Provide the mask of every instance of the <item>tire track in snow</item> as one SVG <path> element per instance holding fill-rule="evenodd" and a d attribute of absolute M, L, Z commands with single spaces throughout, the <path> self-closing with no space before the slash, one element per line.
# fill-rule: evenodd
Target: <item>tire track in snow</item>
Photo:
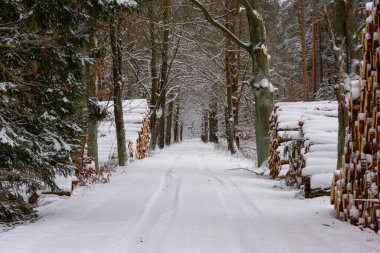
<path fill-rule="evenodd" d="M 205 168 L 201 169 L 200 171 L 204 176 L 206 178 L 212 179 L 210 181 L 221 205 L 225 213 L 228 218 L 231 229 L 235 238 L 239 243 L 242 252 L 250 252 L 255 245 L 258 248 L 263 249 L 264 247 L 260 233 L 251 223 L 251 217 L 247 213 L 245 209 L 247 208 L 241 206 L 241 199 L 239 195 L 233 190 L 227 182 L 216 175 L 209 169 L 210 163 L 208 163 Z M 256 245 L 252 244 L 252 237 L 259 237 L 259 240 L 256 240 Z"/>
<path fill-rule="evenodd" d="M 63 223 L 56 223 L 50 227 L 50 233 L 46 233 L 36 236 L 33 241 L 27 242 L 31 251 L 29 252 L 36 252 L 40 251 L 40 247 L 45 243 L 55 239 L 57 234 L 59 234 L 63 237 L 67 232 L 72 230 L 74 226 L 79 226 L 87 224 L 91 220 L 96 220 L 95 217 L 99 217 L 99 214 L 104 206 L 120 201 L 120 196 L 123 196 L 126 188 L 131 187 L 145 177 L 141 174 L 136 177 L 132 176 L 135 171 L 128 171 L 131 175 L 123 179 L 126 186 L 122 188 L 114 187 L 106 183 L 103 187 L 107 187 L 111 186 L 111 191 L 108 187 L 108 194 L 102 198 L 100 198 L 98 193 L 99 189 L 92 189 L 92 186 L 83 189 L 84 196 L 88 198 L 84 198 L 85 202 L 92 198 L 96 198 L 97 201 L 91 203 L 96 203 L 92 209 L 72 209 L 71 205 L 62 205 L 62 202 L 53 203 L 46 208 L 52 212 L 47 216 L 40 216 L 38 220 L 42 224 L 48 222 L 55 216 L 60 216 L 58 218 L 66 221 Z M 71 202 L 78 203 L 78 206 L 83 201 L 83 196 L 75 196 L 70 199 L 65 200 L 66 203 Z"/>
<path fill-rule="evenodd" d="M 125 253 L 133 253 L 137 252 L 142 253 L 149 253 L 158 252 L 160 248 L 160 245 L 176 216 L 178 208 L 178 199 L 181 182 L 180 176 L 176 172 L 172 171 L 176 164 L 176 162 L 180 156 L 179 155 L 173 159 L 173 162 L 165 172 L 162 178 L 159 186 L 152 194 L 145 205 L 144 210 L 138 222 L 133 227 L 127 235 L 125 240 L 116 252 Z"/>
<path fill-rule="evenodd" d="M 282 235 L 277 233 L 277 229 L 272 229 L 277 227 L 265 214 L 258 206 L 255 202 L 248 197 L 233 180 L 227 177 L 222 178 L 210 169 L 210 161 L 205 168 L 201 170 L 206 177 L 214 179 L 210 182 L 212 182 L 214 189 L 223 208 L 228 218 L 234 233 L 235 238 L 240 242 L 245 252 L 250 252 L 254 249 L 258 249 L 262 252 L 273 252 L 272 246 L 264 243 L 267 241 L 267 236 L 271 236 L 277 240 L 283 241 L 281 240 Z M 284 240 L 282 249 L 285 253 L 289 251 Z M 271 227 L 268 231 L 267 227 Z"/>
<path fill-rule="evenodd" d="M 238 206 L 245 218 L 246 226 L 241 226 L 240 229 L 248 227 L 248 231 L 254 228 L 259 235 L 259 240 L 255 240 L 254 249 L 259 249 L 259 252 L 277 252 L 280 250 L 285 253 L 293 253 L 292 246 L 290 242 L 292 237 L 291 232 L 295 225 L 293 221 L 289 221 L 285 216 L 280 218 L 271 216 L 261 209 L 256 201 L 251 196 L 246 193 L 238 183 L 229 176 L 223 176 L 226 174 L 217 174 L 210 169 L 210 165 L 209 163 L 205 170 L 206 174 L 215 180 L 214 183 L 216 191 L 220 191 L 218 195 L 221 202 L 226 202 L 222 205 L 229 207 Z M 298 239 L 302 241 L 301 245 L 310 245 L 312 241 L 319 240 L 324 241 L 320 234 L 314 232 L 312 227 L 308 230 L 309 236 Z M 320 252 L 330 252 L 332 245 L 326 243 L 320 245 Z M 271 238 L 277 242 L 272 244 L 267 238 Z M 231 193 L 229 198 L 226 197 L 226 191 Z M 244 237 L 239 237 L 244 245 Z M 253 247 L 247 248 L 247 252 L 251 251 Z M 235 235 L 240 234 L 237 229 Z M 276 245 L 281 245 L 281 249 L 279 249 Z M 252 236 L 248 240 L 252 241 Z M 288 227 L 292 229 L 287 229 Z"/>

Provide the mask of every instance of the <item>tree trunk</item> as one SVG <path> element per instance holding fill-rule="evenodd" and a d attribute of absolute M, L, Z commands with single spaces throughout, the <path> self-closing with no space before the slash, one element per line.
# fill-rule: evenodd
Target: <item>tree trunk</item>
<path fill-rule="evenodd" d="M 177 143 L 179 142 L 179 104 L 177 100 L 176 111 L 175 109 L 174 124 L 174 142 Z"/>
<path fill-rule="evenodd" d="M 165 144 L 165 120 L 166 114 L 165 110 L 166 104 L 166 94 L 168 79 L 167 81 L 168 73 L 168 65 L 169 35 L 170 31 L 168 26 L 169 24 L 169 10 L 170 0 L 164 0 L 163 21 L 164 26 L 162 42 L 162 50 L 161 55 L 162 63 L 161 67 L 160 88 L 160 108 L 161 116 L 159 120 L 158 139 L 158 145 L 160 149 L 164 148 Z"/>
<path fill-rule="evenodd" d="M 171 144 L 172 134 L 172 126 L 173 118 L 174 102 L 172 99 L 169 103 L 168 108 L 167 120 L 166 131 L 165 141 L 166 145 L 170 145 Z"/>
<path fill-rule="evenodd" d="M 339 87 L 336 91 L 336 94 L 338 102 L 338 120 L 339 124 L 338 139 L 338 152 L 337 169 L 341 169 L 343 164 L 342 158 L 344 154 L 344 149 L 346 132 L 345 131 L 348 124 L 348 110 L 345 104 L 344 76 L 345 70 L 349 73 L 352 58 L 353 56 L 352 40 L 354 31 L 352 22 L 353 17 L 352 8 L 352 0 L 345 1 L 341 0 L 336 0 L 334 3 L 334 19 L 335 37 L 328 17 L 327 7 L 323 9 L 333 47 L 336 48 L 338 43 L 340 43 L 340 51 L 335 50 L 335 61 L 337 65 L 336 72 L 338 75 L 338 80 L 337 80 Z M 344 47 L 346 48 L 347 56 L 345 66 L 344 57 Z"/>
<path fill-rule="evenodd" d="M 269 57 L 265 43 L 267 39 L 265 27 L 263 18 L 257 14 L 256 19 L 252 20 L 251 29 L 255 29 L 255 33 L 251 32 L 253 41 L 255 45 L 262 43 L 263 46 L 259 48 L 252 48 L 249 52 L 252 60 L 253 74 L 253 78 L 250 83 L 252 88 L 253 88 L 255 100 L 256 127 L 255 131 L 256 135 L 257 162 L 259 167 L 269 158 L 269 119 L 273 109 L 273 98 L 274 90 L 270 82 L 269 65 Z"/>
<path fill-rule="evenodd" d="M 181 124 L 180 129 L 180 142 L 184 141 L 183 140 L 183 124 Z"/>
<path fill-rule="evenodd" d="M 317 48 L 316 43 L 317 45 L 316 27 L 317 29 L 317 15 L 314 11 L 312 25 L 312 84 L 313 90 L 312 97 L 314 101 L 316 100 L 317 86 L 317 51 L 316 53 Z"/>
<path fill-rule="evenodd" d="M 226 39 L 226 54 L 225 58 L 226 72 L 227 97 L 227 109 L 228 115 L 227 119 L 228 127 L 226 132 L 227 136 L 228 144 L 231 154 L 236 154 L 235 133 L 235 124 L 234 117 L 233 102 L 234 104 L 233 97 L 234 75 L 236 73 L 236 69 L 235 54 L 233 50 L 233 45 L 231 40 L 228 36 Z"/>
<path fill-rule="evenodd" d="M 98 133 L 97 128 L 98 119 L 97 110 L 97 90 L 96 83 L 97 79 L 94 65 L 87 66 L 87 75 L 88 79 L 87 88 L 87 99 L 88 117 L 87 122 L 88 150 L 87 155 L 93 158 L 95 163 L 95 168 L 98 172 L 99 170 L 98 145 L 97 140 Z M 89 54 L 91 54 L 92 50 L 96 48 L 96 28 L 94 23 L 92 28 L 91 26 L 91 32 L 88 47 Z"/>
<path fill-rule="evenodd" d="M 155 36 L 155 31 L 156 29 L 154 17 L 154 9 L 153 2 L 150 2 L 148 6 L 149 18 L 149 35 L 150 39 L 151 59 L 150 63 L 151 79 L 152 88 L 151 91 L 151 95 L 150 108 L 152 112 L 150 119 L 150 124 L 151 140 L 150 147 L 153 151 L 157 144 L 157 114 L 156 114 L 158 98 L 157 94 L 158 92 L 158 82 L 157 59 L 157 46 Z"/>
<path fill-rule="evenodd" d="M 217 137 L 218 128 L 217 109 L 217 103 L 218 102 L 214 101 L 210 104 L 209 123 L 209 141 L 213 143 L 218 143 L 218 135 Z"/>
<path fill-rule="evenodd" d="M 302 66 L 303 76 L 302 80 L 303 88 L 303 101 L 308 101 L 307 79 L 307 58 L 306 45 L 305 24 L 305 14 L 304 16 L 305 9 L 305 5 L 304 0 L 298 0 L 298 17 L 300 29 L 300 34 L 301 50 Z"/>
<path fill-rule="evenodd" d="M 260 166 L 266 161 L 269 156 L 269 139 L 268 135 L 269 129 L 269 119 L 273 109 L 273 92 L 267 89 L 263 88 L 255 88 L 254 93 L 256 104 L 255 102 L 256 118 L 256 127 L 255 131 L 256 135 L 256 139 L 258 166 Z"/>
<path fill-rule="evenodd" d="M 204 111 L 203 122 L 203 129 L 201 138 L 204 143 L 207 143 L 209 138 L 209 134 L 208 115 L 207 110 L 205 113 Z"/>
<path fill-rule="evenodd" d="M 110 29 L 110 37 L 112 56 L 113 68 L 112 66 L 113 74 L 113 88 L 114 110 L 115 124 L 116 128 L 117 142 L 118 157 L 120 166 L 126 166 L 126 151 L 125 132 L 123 115 L 122 100 L 122 80 L 121 63 L 122 55 L 120 55 L 121 50 L 121 46 L 118 42 L 120 41 L 120 34 L 117 33 L 117 29 L 116 20 L 111 20 Z"/>
<path fill-rule="evenodd" d="M 352 61 L 354 53 L 353 43 L 354 31 L 354 25 L 353 23 L 355 19 L 354 17 L 352 0 L 334 0 L 334 23 L 333 27 L 335 32 L 337 41 L 335 43 L 340 44 L 344 37 L 346 42 L 344 43 L 346 50 L 345 49 L 346 55 L 345 73 L 350 73 L 351 69 Z"/>

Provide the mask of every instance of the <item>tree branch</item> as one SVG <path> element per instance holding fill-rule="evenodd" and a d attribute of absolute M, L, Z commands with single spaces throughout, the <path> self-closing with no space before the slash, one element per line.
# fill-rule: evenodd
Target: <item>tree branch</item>
<path fill-rule="evenodd" d="M 228 36 L 236 43 L 242 48 L 248 51 L 250 50 L 251 46 L 251 44 L 250 43 L 246 43 L 242 41 L 234 34 L 228 29 L 223 25 L 211 16 L 210 12 L 208 11 L 204 5 L 197 0 L 190 0 L 191 2 L 199 8 L 200 8 L 206 19 L 216 27 Z"/>

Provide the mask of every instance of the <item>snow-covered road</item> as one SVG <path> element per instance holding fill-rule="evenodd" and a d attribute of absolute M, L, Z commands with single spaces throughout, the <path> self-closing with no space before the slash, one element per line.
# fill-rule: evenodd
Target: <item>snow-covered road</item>
<path fill-rule="evenodd" d="M 252 173 L 236 169 L 250 166 L 247 161 L 235 159 L 214 149 L 212 145 L 206 145 L 196 141 L 192 141 L 170 147 L 151 157 L 134 163 L 112 177 L 110 183 L 77 190 L 74 197 L 47 205 L 40 208 L 40 218 L 37 222 L 8 231 L 0 234 L 0 253 L 7 253 L 144 253 L 216 253 L 319 252 L 352 252 L 359 253 L 380 252 L 380 236 L 368 230 L 362 231 L 358 228 L 338 221 L 333 218 L 333 210 L 326 197 L 309 200 L 295 199 L 295 191 L 282 189 L 279 182 L 257 177 Z"/>

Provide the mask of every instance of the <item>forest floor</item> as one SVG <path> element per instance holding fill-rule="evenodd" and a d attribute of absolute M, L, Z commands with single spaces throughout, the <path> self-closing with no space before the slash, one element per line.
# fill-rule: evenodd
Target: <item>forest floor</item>
<path fill-rule="evenodd" d="M 189 141 L 182 144 L 174 145 L 142 161 L 135 162 L 113 175 L 110 182 L 76 190 L 73 197 L 66 199 L 60 199 L 49 204 L 39 207 L 40 218 L 36 222 L 16 228 L 0 234 L 0 251 L 4 253 L 97 253 L 220 253 L 319 252 L 343 252 L 368 253 L 380 252 L 380 236 L 369 230 L 365 230 L 334 219 L 333 207 L 329 203 L 329 198 L 325 197 L 305 200 L 296 197 L 297 191 L 285 188 L 280 182 L 267 179 L 244 169 L 252 167 L 248 161 L 238 159 L 216 150 L 213 145 L 203 144 L 198 141 Z"/>

